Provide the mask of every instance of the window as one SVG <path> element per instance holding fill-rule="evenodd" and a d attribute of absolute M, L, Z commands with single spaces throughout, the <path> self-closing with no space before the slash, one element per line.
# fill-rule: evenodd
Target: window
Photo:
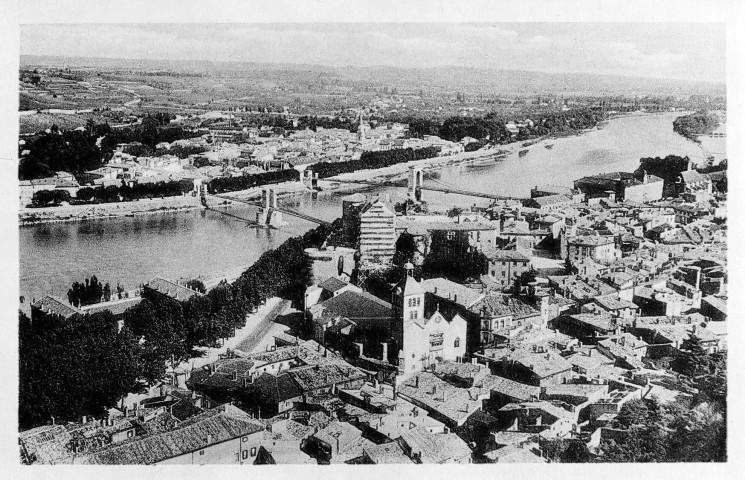
<path fill-rule="evenodd" d="M 454 341 L 454 348 L 459 348 L 460 344 L 460 339 L 458 336 Z"/>
<path fill-rule="evenodd" d="M 417 307 L 421 305 L 421 297 L 417 297 L 419 298 L 416 298 L 416 305 Z"/>
<path fill-rule="evenodd" d="M 200 450 L 199 454 L 202 455 L 204 455 L 204 450 Z"/>
<path fill-rule="evenodd" d="M 258 448 L 254 447 L 252 448 L 251 449 L 250 454 L 252 457 L 256 456 L 257 449 Z"/>
<path fill-rule="evenodd" d="M 242 459 L 245 460 L 248 458 L 249 451 L 247 450 L 243 450 L 242 453 Z"/>
<path fill-rule="evenodd" d="M 416 319 L 418 318 L 418 313 L 419 312 L 415 311 L 411 313 L 413 313 L 413 318 Z"/>
<path fill-rule="evenodd" d="M 132 438 L 134 435 L 134 430 L 131 430 L 127 431 L 127 438 Z"/>
<path fill-rule="evenodd" d="M 244 436 L 243 438 L 242 436 L 242 442 L 247 442 L 248 440 L 248 436 Z M 271 424 L 268 424 L 267 426 L 267 430 L 271 432 Z"/>
<path fill-rule="evenodd" d="M 414 299 L 410 298 L 408 300 L 408 307 L 412 307 L 413 305 L 413 300 Z"/>

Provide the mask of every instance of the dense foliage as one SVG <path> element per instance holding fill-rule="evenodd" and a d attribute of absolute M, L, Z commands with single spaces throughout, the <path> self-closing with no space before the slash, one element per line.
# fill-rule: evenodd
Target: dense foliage
<path fill-rule="evenodd" d="M 74 282 L 67 293 L 67 297 L 70 304 L 76 306 L 83 306 L 110 300 L 112 295 L 112 290 L 109 283 L 104 284 L 99 281 L 94 274 L 90 279 L 86 278 L 84 282 Z"/>
<path fill-rule="evenodd" d="M 142 370 L 140 347 L 136 338 L 127 327 L 118 332 L 117 320 L 108 312 L 85 316 L 76 316 L 64 322 L 49 324 L 34 324 L 21 312 L 19 320 L 19 423 L 21 430 L 48 423 L 53 416 L 58 422 L 79 419 L 83 415 L 101 415 L 106 407 L 113 406 L 122 396 L 135 389 Z"/>
<path fill-rule="evenodd" d="M 452 141 L 460 141 L 464 138 L 471 137 L 480 140 L 488 140 L 494 144 L 504 144 L 515 140 L 520 141 L 545 135 L 563 135 L 584 129 L 594 127 L 602 118 L 600 114 L 588 108 L 581 108 L 558 112 L 544 113 L 532 119 L 533 125 L 528 124 L 520 129 L 514 137 L 506 127 L 508 120 L 492 112 L 482 117 L 471 117 L 455 116 L 447 118 L 442 123 L 428 119 L 412 118 L 404 119 L 409 125 L 409 131 L 412 136 L 420 138 L 426 135 L 437 135 L 444 139 Z"/>
<path fill-rule="evenodd" d="M 56 206 L 63 202 L 70 202 L 71 196 L 69 192 L 65 190 L 42 190 L 34 192 L 32 199 L 32 205 L 35 207 L 43 207 L 51 204 Z"/>
<path fill-rule="evenodd" d="M 179 196 L 190 191 L 194 188 L 192 182 L 187 180 L 181 180 L 179 181 L 140 183 L 136 183 L 131 186 L 124 184 L 119 186 L 113 185 L 105 187 L 84 187 L 78 190 L 76 197 L 78 201 L 82 202 L 101 203 L 106 203 L 122 201 L 131 201 L 141 199 L 149 199 L 175 196 Z"/>
<path fill-rule="evenodd" d="M 331 233 L 340 229 L 342 223 L 338 220 L 330 226 L 320 226 L 299 237 L 290 238 L 276 249 L 266 252 L 232 284 L 224 281 L 203 295 L 180 302 L 158 295 L 146 295 L 143 301 L 116 319 L 109 313 L 73 317 L 66 321 L 31 322 L 25 315 L 20 314 L 20 400 L 19 420 L 22 429 L 47 423 L 53 415 L 57 421 L 74 420 L 83 415 L 98 415 L 115 404 L 122 396 L 139 388 L 141 382 L 152 382 L 162 379 L 168 362 L 179 363 L 196 354 L 195 346 L 216 346 L 220 339 L 231 337 L 236 329 L 245 325 L 246 315 L 270 298 L 277 295 L 300 302 L 312 276 L 304 248 L 319 247 Z M 90 290 L 97 294 L 99 288 L 91 289 L 92 279 L 87 283 Z M 117 331 L 117 320 L 122 320 L 122 331 Z M 193 282 L 192 286 L 200 289 L 199 283 Z"/>
<path fill-rule="evenodd" d="M 453 238 L 449 238 L 448 232 L 436 231 L 431 234 L 430 252 L 425 259 L 422 268 L 422 275 L 426 278 L 444 277 L 459 283 L 473 277 L 477 278 L 486 271 L 487 260 L 483 253 L 469 246 L 467 235 L 456 234 Z"/>
<path fill-rule="evenodd" d="M 435 157 L 439 152 L 439 148 L 435 147 L 426 147 L 417 149 L 408 148 L 404 149 L 394 149 L 386 151 L 369 151 L 363 152 L 360 159 L 334 163 L 322 162 L 315 164 L 311 167 L 314 173 L 318 174 L 319 178 L 325 178 L 335 176 L 340 174 L 354 172 L 360 170 L 377 169 L 411 161 Z"/>
<path fill-rule="evenodd" d="M 167 114 L 144 117 L 141 124 L 119 129 L 113 129 L 107 124 L 95 124 L 90 120 L 83 131 L 79 130 L 60 131 L 55 125 L 47 132 L 43 132 L 25 139 L 25 144 L 19 147 L 19 154 L 24 150 L 28 150 L 28 154 L 20 156 L 19 180 L 27 180 L 48 177 L 59 171 L 80 173 L 97 168 L 110 159 L 117 144 L 139 142 L 144 145 L 142 154 L 154 152 L 156 145 L 161 142 L 168 142 L 198 136 L 198 133 L 186 131 L 180 127 L 168 125 L 166 119 Z"/>
<path fill-rule="evenodd" d="M 698 143 L 700 141 L 695 137 L 710 133 L 718 127 L 720 123 L 717 115 L 711 114 L 704 111 L 700 111 L 689 115 L 679 117 L 674 120 L 673 125 L 674 131 L 685 137 Z"/>
<path fill-rule="evenodd" d="M 288 169 L 234 177 L 219 177 L 210 181 L 208 185 L 208 192 L 215 194 L 227 192 L 243 190 L 269 184 L 273 184 L 291 181 L 299 181 L 299 171 L 292 169 Z"/>

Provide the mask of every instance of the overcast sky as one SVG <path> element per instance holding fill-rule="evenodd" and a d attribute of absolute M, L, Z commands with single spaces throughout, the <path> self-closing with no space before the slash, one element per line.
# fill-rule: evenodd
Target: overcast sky
<path fill-rule="evenodd" d="M 224 60 L 256 62 L 367 66 L 381 65 L 425 67 L 450 65 L 553 72 L 578 72 L 725 82 L 725 24 L 681 23 L 514 23 L 492 24 L 347 24 L 332 24 L 189 24 L 169 25 L 155 24 L 21 25 L 21 53 L 29 55 L 52 55 L 147 59 Z"/>

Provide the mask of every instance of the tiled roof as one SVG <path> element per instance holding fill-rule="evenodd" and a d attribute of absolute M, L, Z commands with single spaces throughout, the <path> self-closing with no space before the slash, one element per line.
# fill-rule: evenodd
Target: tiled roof
<path fill-rule="evenodd" d="M 594 246 L 598 246 L 610 244 L 614 243 L 615 240 L 613 236 L 593 235 L 582 235 L 574 237 L 568 239 L 568 244 L 571 245 Z"/>
<path fill-rule="evenodd" d="M 173 430 L 132 440 L 94 453 L 82 458 L 80 463 L 93 464 L 115 464 L 119 465 L 140 464 L 152 464 L 203 449 L 209 446 L 264 430 L 263 425 L 236 407 L 226 404 L 188 419 Z"/>
<path fill-rule="evenodd" d="M 613 330 L 615 326 L 612 318 L 610 315 L 603 313 L 586 313 L 584 314 L 576 314 L 568 315 L 564 318 L 569 318 L 574 320 L 577 323 L 583 324 L 601 332 L 605 332 Z"/>
<path fill-rule="evenodd" d="M 350 365 L 339 363 L 340 364 L 318 365 L 307 366 L 288 371 L 287 375 L 291 376 L 304 392 L 330 387 L 336 384 L 340 384 L 357 380 L 362 380 L 367 377 L 362 371 Z"/>
<path fill-rule="evenodd" d="M 619 298 L 617 294 L 611 294 L 609 295 L 604 295 L 595 297 L 592 301 L 600 306 L 604 309 L 608 311 L 619 310 L 627 308 L 632 309 L 638 309 L 638 306 L 635 304 Z"/>
<path fill-rule="evenodd" d="M 487 398 L 489 394 L 489 390 L 477 387 L 467 388 L 459 388 L 452 385 L 429 372 L 421 372 L 407 378 L 398 388 L 397 392 L 406 399 L 410 399 L 414 403 L 431 412 L 435 412 L 447 418 L 454 424 L 459 424 L 465 421 L 472 413 L 481 408 L 482 399 Z"/>
<path fill-rule="evenodd" d="M 184 286 L 178 284 L 172 281 L 164 279 L 160 277 L 155 277 L 146 284 L 145 286 L 153 290 L 179 301 L 185 301 L 194 296 L 201 296 L 202 294 Z"/>
<path fill-rule="evenodd" d="M 547 463 L 547 460 L 527 449 L 512 445 L 490 451 L 484 454 L 484 456 L 496 463 Z"/>
<path fill-rule="evenodd" d="M 409 447 L 413 453 L 420 453 L 422 463 L 444 463 L 448 461 L 459 460 L 470 457 L 471 451 L 465 442 L 456 435 L 451 433 L 445 434 L 434 434 L 421 427 L 417 427 L 408 431 L 402 432 L 402 439 Z"/>
<path fill-rule="evenodd" d="M 441 298 L 451 300 L 467 308 L 469 308 L 483 298 L 483 294 L 478 290 L 472 289 L 465 286 L 443 278 L 434 278 L 421 281 L 421 286 L 425 291 Z"/>
<path fill-rule="evenodd" d="M 490 249 L 483 252 L 488 259 L 498 261 L 512 261 L 529 262 L 531 258 L 515 250 L 494 249 Z"/>
<path fill-rule="evenodd" d="M 522 350 L 517 350 L 507 356 L 507 360 L 516 362 L 527 368 L 540 378 L 544 378 L 573 369 L 571 364 L 561 356 L 555 353 L 545 353 Z"/>
<path fill-rule="evenodd" d="M 108 311 L 114 315 L 119 315 L 123 313 L 128 309 L 138 304 L 142 301 L 142 297 L 132 297 L 96 305 L 86 306 L 81 307 L 81 311 L 88 314 L 93 314 L 105 311 Z"/>
<path fill-rule="evenodd" d="M 538 399 L 541 391 L 540 387 L 524 384 L 502 377 L 494 375 L 489 375 L 482 380 L 482 386 L 487 389 L 515 399 L 519 401 L 529 401 L 532 399 Z"/>
<path fill-rule="evenodd" d="M 393 314 L 392 305 L 366 292 L 348 291 L 344 291 L 338 295 L 312 307 L 311 310 L 315 321 L 323 322 L 335 317 L 344 317 L 351 320 L 373 318 L 387 319 L 391 318 Z"/>
<path fill-rule="evenodd" d="M 378 445 L 372 445 L 364 448 L 363 450 L 365 455 L 375 464 L 407 464 L 414 463 L 410 458 L 405 455 L 400 445 L 396 442 L 391 442 Z"/>
<path fill-rule="evenodd" d="M 474 313 L 490 317 L 495 317 L 512 315 L 514 319 L 519 319 L 541 315 L 539 311 L 519 299 L 497 293 L 492 293 L 487 295 L 480 301 L 472 306 L 469 310 Z"/>
<path fill-rule="evenodd" d="M 318 284 L 318 286 L 330 292 L 335 292 L 349 285 L 349 284 L 335 277 L 329 277 L 329 278 Z"/>
<path fill-rule="evenodd" d="M 78 309 L 65 302 L 57 297 L 46 295 L 39 300 L 32 304 L 33 307 L 38 309 L 48 315 L 57 315 L 65 319 L 68 319 L 74 315 L 83 313 Z"/>

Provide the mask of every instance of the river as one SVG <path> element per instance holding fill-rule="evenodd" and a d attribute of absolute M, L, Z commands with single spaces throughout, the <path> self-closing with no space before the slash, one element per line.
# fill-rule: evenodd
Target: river
<path fill-rule="evenodd" d="M 126 289 L 131 289 L 157 275 L 169 278 L 214 278 L 219 275 L 233 276 L 255 261 L 265 251 L 275 247 L 291 236 L 298 235 L 313 227 L 312 223 L 288 217 L 290 224 L 278 230 L 252 229 L 240 221 L 211 211 L 190 211 L 177 213 L 162 213 L 137 217 L 95 220 L 78 223 L 44 224 L 20 228 L 20 291 L 27 301 L 51 293 L 65 298 L 70 284 L 94 274 L 102 281 L 123 284 Z M 439 170 L 439 181 L 470 190 L 514 196 L 529 196 L 529 189 L 538 184 L 571 186 L 573 180 L 586 175 L 614 171 L 632 171 L 638 167 L 639 159 L 647 156 L 686 155 L 700 162 L 703 154 L 698 146 L 673 132 L 672 122 L 680 113 L 632 116 L 613 120 L 603 129 L 576 136 L 552 140 L 532 146 L 524 157 L 513 154 L 496 160 L 445 167 Z M 340 198 L 348 193 L 324 192 L 281 199 L 282 203 L 321 219 L 332 220 L 341 215 Z M 449 205 L 486 204 L 488 200 L 424 191 L 424 200 L 434 204 Z M 246 206 L 230 208 L 232 214 L 255 220 L 256 208 Z M 389 193 L 394 197 L 406 194 L 404 189 L 387 188 L 381 189 L 371 188 L 363 191 Z M 544 143 L 553 143 L 553 149 L 544 148 Z"/>

